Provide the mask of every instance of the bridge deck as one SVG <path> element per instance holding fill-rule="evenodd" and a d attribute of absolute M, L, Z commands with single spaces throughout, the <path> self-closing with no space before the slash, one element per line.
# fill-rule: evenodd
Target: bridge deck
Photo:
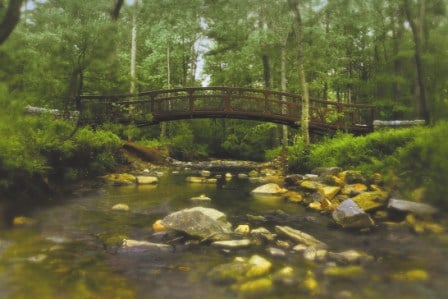
<path fill-rule="evenodd" d="M 196 118 L 236 118 L 266 121 L 296 126 L 300 125 L 301 105 L 301 97 L 295 94 L 274 91 L 245 88 L 213 87 L 197 87 L 143 92 L 135 95 L 114 95 L 108 96 L 86 95 L 80 97 L 83 121 L 87 123 L 119 122 L 124 123 L 134 123 L 140 126 L 151 125 L 163 121 Z M 359 104 L 348 104 L 314 99 L 310 99 L 310 130 L 320 130 L 327 131 L 342 130 L 360 134 L 372 132 L 376 106 Z"/>

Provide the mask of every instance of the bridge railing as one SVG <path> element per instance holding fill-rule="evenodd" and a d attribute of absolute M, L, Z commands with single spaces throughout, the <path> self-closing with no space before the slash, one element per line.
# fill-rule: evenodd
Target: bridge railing
<path fill-rule="evenodd" d="M 212 87 L 196 87 L 144 92 L 134 95 L 94 96 L 82 96 L 83 116 L 87 122 L 133 122 L 141 124 L 146 124 L 160 121 L 194 117 L 237 117 L 251 118 L 291 124 L 300 120 L 301 112 L 301 97 L 295 94 L 275 91 L 246 88 Z M 375 105 L 348 104 L 324 100 L 310 99 L 310 126 L 325 129 L 341 129 L 349 131 L 354 130 L 366 131 L 370 130 L 374 119 Z"/>

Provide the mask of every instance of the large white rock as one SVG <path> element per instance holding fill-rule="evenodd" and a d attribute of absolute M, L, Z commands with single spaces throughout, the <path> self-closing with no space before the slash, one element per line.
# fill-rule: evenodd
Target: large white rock
<path fill-rule="evenodd" d="M 193 207 L 195 208 L 186 209 L 175 212 L 163 218 L 162 222 L 165 227 L 172 230 L 183 232 L 193 237 L 206 238 L 219 239 L 220 236 L 231 233 L 231 225 L 227 220 L 225 214 L 215 209 L 202 207 Z"/>
<path fill-rule="evenodd" d="M 431 215 L 437 213 L 438 210 L 434 207 L 430 205 L 423 203 L 414 202 L 400 199 L 393 199 L 393 198 L 389 200 L 388 208 L 406 213 L 412 213 L 412 214 L 424 216 L 425 215 Z"/>
<path fill-rule="evenodd" d="M 251 191 L 254 194 L 282 194 L 287 192 L 288 190 L 284 188 L 281 188 L 278 184 L 274 183 L 269 183 L 258 187 Z"/>
<path fill-rule="evenodd" d="M 332 214 L 333 220 L 344 228 L 350 228 L 359 229 L 366 228 L 370 227 L 374 225 L 374 223 L 370 216 L 362 209 L 351 199 L 347 199 L 340 204 Z"/>

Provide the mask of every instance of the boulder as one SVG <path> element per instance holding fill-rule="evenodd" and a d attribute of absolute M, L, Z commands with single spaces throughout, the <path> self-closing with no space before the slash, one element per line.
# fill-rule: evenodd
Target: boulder
<path fill-rule="evenodd" d="M 336 223 L 340 225 L 344 228 L 350 228 L 359 229 L 368 228 L 374 225 L 374 223 L 370 216 L 362 209 L 351 199 L 347 199 L 340 204 L 332 214 L 332 216 Z"/>
<path fill-rule="evenodd" d="M 389 201 L 388 208 L 394 210 L 406 213 L 410 213 L 414 214 L 418 216 L 426 216 L 434 214 L 438 212 L 438 210 L 434 207 L 428 204 L 409 201 L 408 200 L 396 199 L 391 198 Z"/>
<path fill-rule="evenodd" d="M 158 182 L 158 178 L 153 176 L 137 176 L 136 178 L 137 184 L 141 185 L 148 184 L 157 184 Z"/>
<path fill-rule="evenodd" d="M 306 233 L 296 229 L 286 226 L 276 226 L 275 228 L 277 233 L 285 236 L 293 240 L 306 245 L 309 246 L 313 246 L 317 248 L 326 248 L 327 246 L 326 244 L 322 242 L 310 235 Z"/>
<path fill-rule="evenodd" d="M 220 239 L 223 235 L 231 233 L 231 225 L 227 220 L 225 214 L 217 210 L 211 208 L 195 207 L 194 208 L 186 209 L 172 213 L 165 217 L 162 221 L 163 225 L 169 229 L 182 232 L 194 237 L 203 238 L 201 239 L 212 237 L 213 240 Z"/>
<path fill-rule="evenodd" d="M 251 191 L 251 193 L 256 194 L 282 194 L 287 192 L 287 189 L 282 188 L 277 184 L 273 183 L 269 183 L 258 187 Z"/>
<path fill-rule="evenodd" d="M 352 198 L 355 203 L 361 208 L 365 211 L 370 211 L 384 206 L 386 202 L 387 196 L 388 198 L 388 193 L 384 191 L 373 191 L 369 192 L 364 192 L 359 194 Z"/>

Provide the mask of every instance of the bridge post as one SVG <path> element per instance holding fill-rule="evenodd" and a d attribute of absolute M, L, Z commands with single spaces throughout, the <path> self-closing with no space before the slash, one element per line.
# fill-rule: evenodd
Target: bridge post
<path fill-rule="evenodd" d="M 193 113 L 194 109 L 194 98 L 193 96 L 194 90 L 188 90 L 187 93 L 188 91 L 189 99 L 188 97 L 189 101 L 189 112 L 192 113 Z"/>
<path fill-rule="evenodd" d="M 223 96 L 224 102 L 225 112 L 230 112 L 232 111 L 231 106 L 231 91 L 227 89 L 223 89 L 222 92 L 223 92 Z"/>

